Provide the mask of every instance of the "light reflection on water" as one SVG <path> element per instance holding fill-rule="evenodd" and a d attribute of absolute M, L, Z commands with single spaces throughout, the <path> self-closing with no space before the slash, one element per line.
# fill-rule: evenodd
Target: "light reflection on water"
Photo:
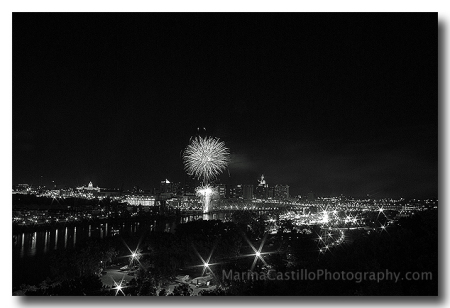
<path fill-rule="evenodd" d="M 56 229 L 55 234 L 54 250 L 55 249 L 57 249 L 58 235 L 58 229 Z"/>
<path fill-rule="evenodd" d="M 116 224 L 111 222 L 103 224 L 95 224 L 72 226 L 61 227 L 57 229 L 44 231 L 26 232 L 14 235 L 13 248 L 13 257 L 22 259 L 28 257 L 33 257 L 37 255 L 44 255 L 52 250 L 59 249 L 65 249 L 74 247 L 78 241 L 91 237 L 96 238 L 102 238 L 116 234 L 117 231 L 112 232 L 112 230 L 119 230 L 119 234 L 126 232 L 133 234 L 139 232 L 141 227 L 151 231 L 159 230 L 169 232 L 175 232 L 176 225 L 180 223 L 185 223 L 200 219 L 208 220 L 213 219 L 220 219 L 225 220 L 229 219 L 229 215 L 221 213 L 208 214 L 188 215 L 179 217 L 178 221 L 160 221 L 154 220 L 144 223 L 135 222 L 129 223 L 120 223 Z"/>
<path fill-rule="evenodd" d="M 65 237 L 64 244 L 64 248 L 67 248 L 67 244 L 68 230 L 67 232 L 68 228 L 66 226 L 65 230 L 65 234 L 64 239 Z"/>
<path fill-rule="evenodd" d="M 78 241 L 88 238 L 103 238 L 109 235 L 113 235 L 110 230 L 114 229 L 119 230 L 119 234 L 126 231 L 126 232 L 135 233 L 139 231 L 137 223 L 133 223 L 129 226 L 127 225 L 122 228 L 122 224 L 115 226 L 111 223 L 103 225 L 97 224 L 60 227 L 59 229 L 30 232 L 26 232 L 14 235 L 13 246 L 13 257 L 22 259 L 28 257 L 33 257 L 37 255 L 44 255 L 52 250 L 61 249 L 66 249 L 74 247 Z M 150 225 L 151 230 L 155 229 L 154 225 Z"/>
<path fill-rule="evenodd" d="M 69 249 L 75 247 L 79 243 L 89 238 L 100 238 L 117 234 L 125 236 L 128 234 L 139 234 L 150 231 L 162 231 L 175 232 L 177 224 L 203 219 L 203 214 L 195 214 L 178 216 L 177 219 L 154 219 L 144 222 L 115 223 L 110 221 L 103 226 L 99 223 L 95 223 L 73 226 L 62 226 L 57 229 L 40 231 L 34 231 L 19 233 L 13 235 L 13 282 L 14 286 L 20 286 L 22 283 L 35 284 L 43 280 L 50 272 L 50 266 L 51 261 L 49 257 L 54 249 Z M 205 216 L 206 219 L 210 219 L 214 218 L 226 220 L 228 215 L 218 213 L 216 216 L 212 215 L 212 218 Z"/>
<path fill-rule="evenodd" d="M 48 233 L 46 230 L 45 235 L 44 249 L 44 253 L 48 252 L 47 251 L 48 239 Z"/>

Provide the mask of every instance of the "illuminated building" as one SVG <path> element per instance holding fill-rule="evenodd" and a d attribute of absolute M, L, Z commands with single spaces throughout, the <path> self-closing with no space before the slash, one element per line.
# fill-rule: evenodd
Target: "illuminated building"
<path fill-rule="evenodd" d="M 254 199 L 253 198 L 253 185 L 242 185 L 243 189 L 243 199 L 248 200 Z"/>
<path fill-rule="evenodd" d="M 277 184 L 274 188 L 274 198 L 279 200 L 288 199 L 289 197 L 289 186 L 287 185 L 281 185 Z"/>
<path fill-rule="evenodd" d="M 236 185 L 234 189 L 234 193 L 233 197 L 236 198 L 243 198 L 243 185 L 239 184 L 237 185 Z"/>
<path fill-rule="evenodd" d="M 264 178 L 264 175 L 262 175 L 260 180 L 258 180 L 259 183 L 255 190 L 255 198 L 260 199 L 268 199 L 269 195 L 268 183 L 267 185 L 266 182 Z"/>
<path fill-rule="evenodd" d="M 117 189 L 113 189 L 101 188 L 98 195 L 100 196 L 107 197 L 117 197 L 121 195 L 121 190 Z"/>
<path fill-rule="evenodd" d="M 87 187 L 83 186 L 79 187 L 77 187 L 77 190 L 81 193 L 97 195 L 100 190 L 100 188 L 98 187 L 93 187 L 92 181 L 91 183 L 90 181 Z"/>
<path fill-rule="evenodd" d="M 166 180 L 161 181 L 159 193 L 172 193 L 172 183 L 166 179 Z"/>
<path fill-rule="evenodd" d="M 268 194 L 268 198 L 270 199 L 274 199 L 275 197 L 275 187 L 269 187 L 267 188 Z"/>
<path fill-rule="evenodd" d="M 227 191 L 226 187 L 227 188 L 225 184 L 218 184 L 217 187 L 218 194 L 221 199 L 227 198 Z"/>
<path fill-rule="evenodd" d="M 229 198 L 235 198 L 235 186 L 231 185 L 226 185 L 226 197 Z"/>
<path fill-rule="evenodd" d="M 17 184 L 16 189 L 19 190 L 26 190 L 31 187 L 30 186 L 29 184 Z"/>
<path fill-rule="evenodd" d="M 30 193 L 31 189 L 31 186 L 28 184 L 17 184 L 15 188 L 15 192 L 14 190 L 13 193 L 19 193 L 26 194 Z"/>
<path fill-rule="evenodd" d="M 130 205 L 135 206 L 140 206 L 138 205 L 145 206 L 155 206 L 155 197 L 152 195 L 137 194 L 127 195 L 124 201 Z"/>
<path fill-rule="evenodd" d="M 182 192 L 182 189 L 180 183 L 170 182 L 168 179 L 161 181 L 159 191 L 157 191 L 157 193 L 162 194 L 166 196 L 174 195 L 183 193 Z"/>

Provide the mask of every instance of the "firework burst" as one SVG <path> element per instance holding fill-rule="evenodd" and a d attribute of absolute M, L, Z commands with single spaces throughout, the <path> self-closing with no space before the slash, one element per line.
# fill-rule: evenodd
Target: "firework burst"
<path fill-rule="evenodd" d="M 183 156 L 186 172 L 190 175 L 202 180 L 204 185 L 207 185 L 210 181 L 214 179 L 226 168 L 229 158 L 229 151 L 225 144 L 217 138 L 209 137 L 203 138 L 199 136 L 194 138 L 184 151 Z"/>

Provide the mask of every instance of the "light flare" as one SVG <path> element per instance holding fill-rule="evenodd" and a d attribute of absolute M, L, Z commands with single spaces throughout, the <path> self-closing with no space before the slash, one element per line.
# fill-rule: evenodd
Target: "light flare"
<path fill-rule="evenodd" d="M 123 285 L 124 278 L 123 280 L 123 277 L 119 283 L 114 280 L 115 279 L 111 277 L 111 279 L 112 279 L 114 283 L 114 287 L 111 289 L 116 290 L 115 296 L 117 296 L 118 292 L 121 292 L 125 297 L 125 292 L 124 294 L 123 290 L 126 286 Z"/>

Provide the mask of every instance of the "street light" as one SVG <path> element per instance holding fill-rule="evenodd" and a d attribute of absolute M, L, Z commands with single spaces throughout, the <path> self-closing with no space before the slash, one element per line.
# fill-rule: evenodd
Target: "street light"
<path fill-rule="evenodd" d="M 112 279 L 114 283 L 114 287 L 111 289 L 116 290 L 115 297 L 120 291 L 125 297 L 125 294 L 122 289 L 126 288 L 124 287 L 126 286 L 123 286 L 124 279 L 122 277 L 122 279 L 119 283 L 114 280 L 114 278 L 112 278 Z"/>

